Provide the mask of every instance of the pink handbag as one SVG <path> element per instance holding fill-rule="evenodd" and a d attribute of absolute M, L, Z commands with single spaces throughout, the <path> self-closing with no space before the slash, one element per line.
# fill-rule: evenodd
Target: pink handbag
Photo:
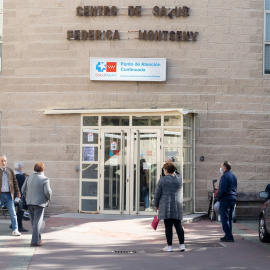
<path fill-rule="evenodd" d="M 157 216 L 158 215 L 155 215 L 152 222 L 151 226 L 152 226 L 154 230 L 156 230 L 159 222 L 159 220 Z"/>

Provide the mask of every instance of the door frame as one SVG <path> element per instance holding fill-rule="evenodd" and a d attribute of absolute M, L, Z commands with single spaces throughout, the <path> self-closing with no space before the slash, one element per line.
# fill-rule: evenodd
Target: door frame
<path fill-rule="evenodd" d="M 157 171 L 156 184 L 159 179 L 159 173 L 158 168 L 161 168 L 161 128 L 137 127 L 139 128 L 129 127 L 123 127 L 119 132 L 119 128 L 111 127 L 112 128 L 105 127 L 107 128 L 101 128 L 100 133 L 100 157 L 99 161 L 100 173 L 100 177 L 99 200 L 99 204 L 100 208 L 99 212 L 105 214 L 120 214 L 133 215 L 137 214 L 142 215 L 149 215 L 155 213 L 155 210 L 152 212 L 139 211 L 137 208 L 133 211 L 134 191 L 134 181 L 137 181 L 137 192 L 136 190 L 137 198 L 139 193 L 138 186 L 138 178 L 134 180 L 134 164 L 139 161 L 140 155 L 135 162 L 134 158 L 134 148 L 135 146 L 133 137 L 138 131 L 142 133 L 151 133 L 155 132 L 157 135 L 156 156 L 157 164 Z M 119 210 L 104 210 L 104 171 L 105 167 L 104 158 L 104 146 L 105 142 L 104 137 L 106 133 L 119 133 L 123 132 L 127 134 L 126 159 L 127 162 L 126 167 L 126 174 L 123 178 L 123 174 L 121 172 L 120 179 L 121 187 L 123 187 L 123 181 L 126 181 L 126 210 L 121 209 L 121 206 Z M 120 201 L 124 199 L 120 188 Z M 122 148 L 123 146 L 122 142 L 121 144 Z M 139 167 L 136 164 L 136 168 Z M 120 205 L 122 205 L 121 201 Z M 122 162 L 123 165 L 123 159 Z M 135 174 L 138 175 L 138 173 Z"/>
<path fill-rule="evenodd" d="M 129 188 L 130 182 L 128 177 L 129 175 L 128 171 L 130 160 L 129 154 L 125 155 L 127 156 L 127 162 L 126 166 L 127 166 L 125 179 L 126 183 L 126 210 L 122 209 L 123 201 L 122 191 L 123 185 L 123 170 L 121 166 L 120 183 L 120 209 L 118 210 L 104 210 L 104 169 L 105 165 L 104 160 L 104 142 L 105 144 L 104 135 L 107 133 L 126 133 L 127 135 L 127 144 L 126 153 L 130 152 L 129 148 L 130 144 L 130 128 L 121 128 L 120 132 L 118 128 L 102 128 L 100 131 L 100 157 L 99 162 L 100 166 L 100 179 L 99 184 L 100 182 L 99 197 L 99 204 L 100 208 L 99 212 L 105 214 L 125 214 L 129 215 Z M 121 150 L 123 150 L 123 143 L 121 143 Z M 123 158 L 122 160 L 122 165 L 123 163 Z M 120 152 L 123 153 L 123 151 Z M 120 156 L 123 157 L 123 155 Z"/>
<path fill-rule="evenodd" d="M 135 143 L 134 145 L 133 140 L 131 137 L 131 151 L 130 155 L 131 159 L 131 163 L 130 166 L 134 166 L 135 163 L 136 165 L 137 171 L 136 175 L 136 179 L 134 179 L 134 175 L 132 172 L 130 179 L 130 186 L 132 187 L 130 190 L 131 197 L 130 200 L 131 205 L 130 212 L 131 215 L 148 215 L 156 213 L 154 208 L 153 211 L 149 212 L 141 211 L 138 209 L 139 199 L 139 194 L 140 192 L 138 182 L 138 168 L 139 168 L 138 164 L 140 159 L 140 155 L 137 155 L 137 160 L 135 161 L 134 151 Z M 133 136 L 133 134 L 138 134 L 138 130 L 141 133 L 151 133 L 155 132 L 157 135 L 156 158 L 156 163 L 157 169 L 162 167 L 161 166 L 160 160 L 161 156 L 161 128 L 145 127 L 140 127 L 136 128 L 132 127 L 131 130 L 131 134 L 129 135 Z M 136 182 L 136 197 L 138 198 L 134 198 L 134 182 Z M 157 175 L 155 180 L 157 185 L 157 183 L 159 179 L 159 172 L 157 171 Z M 135 210 L 132 209 L 133 204 L 134 200 L 136 200 L 135 205 Z"/>

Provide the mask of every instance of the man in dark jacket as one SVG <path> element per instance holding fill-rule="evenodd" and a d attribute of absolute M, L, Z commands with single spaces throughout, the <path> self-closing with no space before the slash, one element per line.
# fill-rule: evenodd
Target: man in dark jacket
<path fill-rule="evenodd" d="M 22 171 L 24 164 L 22 162 L 18 162 L 14 164 L 14 168 L 16 177 L 20 191 L 22 194 L 21 189 L 25 181 L 25 176 Z M 24 211 L 19 209 L 19 207 L 17 207 L 17 212 L 16 210 L 17 216 L 18 228 L 19 232 L 28 232 L 28 230 L 27 230 L 23 227 L 22 220 L 24 213 Z"/>
<path fill-rule="evenodd" d="M 220 201 L 220 211 L 221 221 L 223 229 L 225 236 L 219 239 L 223 242 L 234 242 L 234 238 L 232 234 L 232 230 L 233 218 L 232 219 L 233 210 L 235 206 L 236 202 L 237 188 L 237 179 L 235 175 L 231 172 L 231 165 L 228 161 L 224 161 L 221 165 L 220 172 L 223 174 L 220 180 L 218 192 L 218 201 Z"/>

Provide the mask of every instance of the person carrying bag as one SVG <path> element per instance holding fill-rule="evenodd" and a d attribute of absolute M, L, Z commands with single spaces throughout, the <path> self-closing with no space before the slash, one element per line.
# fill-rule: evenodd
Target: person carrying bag
<path fill-rule="evenodd" d="M 26 202 L 28 206 L 28 210 L 30 217 L 32 228 L 32 238 L 30 246 L 41 246 L 42 244 L 41 236 L 40 232 L 43 221 L 44 212 L 45 208 L 50 200 L 51 200 L 52 192 L 49 179 L 44 175 L 44 171 L 45 167 L 42 162 L 37 162 L 34 167 L 34 173 L 28 177 L 24 184 L 22 188 L 22 192 L 25 197 L 26 194 Z"/>

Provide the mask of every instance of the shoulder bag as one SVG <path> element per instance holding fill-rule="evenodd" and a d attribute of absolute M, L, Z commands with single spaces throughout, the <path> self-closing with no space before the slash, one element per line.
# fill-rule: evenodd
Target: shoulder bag
<path fill-rule="evenodd" d="M 28 209 L 28 207 L 26 203 L 26 199 L 24 195 L 22 195 L 20 200 L 19 203 L 19 209 L 23 211 L 27 211 Z M 26 192 L 27 182 L 28 176 L 25 181 L 26 181 L 26 185 L 25 190 Z"/>

